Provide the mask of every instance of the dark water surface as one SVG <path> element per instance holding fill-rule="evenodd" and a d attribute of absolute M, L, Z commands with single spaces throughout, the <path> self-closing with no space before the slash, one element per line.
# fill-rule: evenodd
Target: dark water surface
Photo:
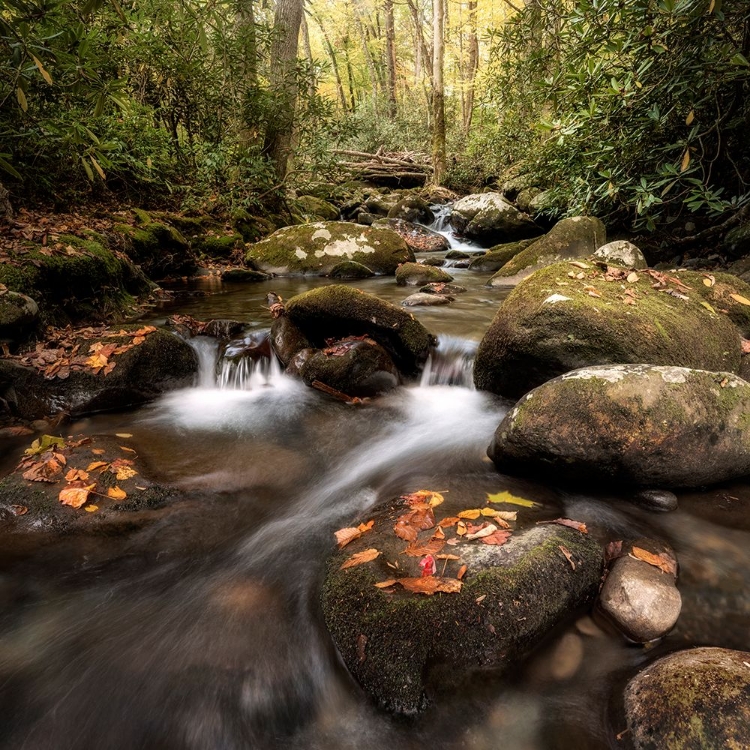
<path fill-rule="evenodd" d="M 339 404 L 266 366 L 239 372 L 217 362 L 214 343 L 197 341 L 205 367 L 199 384 L 136 411 L 91 417 L 70 426 L 66 433 L 107 434 L 126 431 L 153 479 L 181 487 L 187 498 L 171 506 L 151 525 L 113 535 L 46 539 L 37 548 L 21 549 L 0 535 L 0 745 L 9 750 L 227 749 L 254 748 L 393 750 L 507 749 L 538 750 L 621 747 L 614 735 L 624 728 L 612 697 L 635 670 L 660 654 L 692 644 L 750 648 L 750 489 L 744 484 L 681 495 L 679 511 L 654 514 L 627 503 L 627 497 L 575 495 L 498 475 L 483 453 L 508 404 L 470 388 L 471 356 L 504 294 L 483 286 L 487 276 L 456 270 L 456 282 L 470 288 L 452 306 L 413 311 L 441 340 L 441 348 L 423 381 L 356 409 Z M 552 511 L 585 522 L 601 540 L 657 535 L 675 546 L 681 566 L 682 616 L 674 633 L 653 648 L 628 645 L 582 613 L 548 639 L 526 663 L 507 675 L 479 674 L 457 693 L 436 694 L 431 708 L 417 720 L 396 720 L 373 709 L 343 668 L 322 624 L 318 600 L 323 562 L 332 549 L 332 531 L 364 515 L 375 503 L 422 487 L 477 497 L 509 488 L 544 501 Z M 276 280 L 271 284 L 223 287 L 207 279 L 196 286 L 212 294 L 185 298 L 150 317 L 157 323 L 176 310 L 202 319 L 235 317 L 259 332 L 271 323 L 263 303 L 270 288 L 287 298 L 322 280 Z M 390 278 L 356 282 L 356 286 L 398 303 L 409 293 Z M 0 469 L 10 471 L 22 448 L 8 448 Z"/>

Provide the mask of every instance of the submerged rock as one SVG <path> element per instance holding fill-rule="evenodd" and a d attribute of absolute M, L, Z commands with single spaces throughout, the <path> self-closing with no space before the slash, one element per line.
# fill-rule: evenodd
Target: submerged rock
<path fill-rule="evenodd" d="M 539 235 L 542 231 L 531 219 L 509 203 L 498 193 L 490 192 L 470 195 L 457 201 L 452 207 L 451 224 L 457 232 L 476 241 L 486 247 L 502 242 L 509 242 Z"/>
<path fill-rule="evenodd" d="M 390 229 L 400 235 L 414 253 L 427 252 L 441 252 L 450 249 L 450 243 L 444 236 L 428 228 L 402 219 L 389 218 L 376 220 L 373 225 Z"/>
<path fill-rule="evenodd" d="M 442 550 L 460 559 L 438 560 L 437 577 L 420 578 L 420 553 L 410 556 L 403 553 L 407 543 L 393 534 L 394 523 L 410 509 L 399 500 L 381 506 L 374 511 L 374 529 L 330 557 L 321 600 L 326 625 L 348 669 L 374 702 L 389 711 L 410 715 L 426 707 L 432 688 L 449 689 L 476 670 L 504 670 L 526 655 L 544 636 L 576 609 L 592 602 L 602 570 L 602 551 L 592 538 L 573 529 L 555 525 L 538 526 L 513 534 L 502 547 L 466 540 Z M 404 589 L 394 581 L 403 578 L 449 587 L 453 593 L 437 593 L 427 596 Z M 341 570 L 346 559 L 369 548 L 381 553 L 373 561 Z M 463 510 L 449 500 L 434 511 L 437 521 Z M 436 530 L 435 523 L 420 526 L 425 529 L 417 544 L 427 543 Z M 445 539 L 457 538 L 454 527 L 444 528 Z M 570 554 L 576 569 L 562 556 L 561 545 Z M 468 567 L 460 582 L 456 578 L 463 564 Z M 389 579 L 394 585 L 376 587 Z"/>
<path fill-rule="evenodd" d="M 282 364 L 286 367 L 295 355 L 302 350 L 314 348 L 309 340 L 287 315 L 282 315 L 273 321 L 270 334 L 271 347 Z"/>
<path fill-rule="evenodd" d="M 327 339 L 338 339 L 354 336 L 367 335 L 381 345 L 389 354 L 400 371 L 406 375 L 415 375 L 437 341 L 413 316 L 400 308 L 373 295 L 342 285 L 329 285 L 308 291 L 289 300 L 285 314 L 301 333 L 316 348 L 325 348 Z"/>
<path fill-rule="evenodd" d="M 681 612 L 682 600 L 676 585 L 676 563 L 674 575 L 627 553 L 634 547 L 659 556 L 670 562 L 677 560 L 674 552 L 663 544 L 646 540 L 638 540 L 613 562 L 601 590 L 598 602 L 599 609 L 629 639 L 638 643 L 645 643 L 665 636 L 675 625 Z"/>
<path fill-rule="evenodd" d="M 437 267 L 427 265 L 418 263 L 404 263 L 397 268 L 396 273 L 396 283 L 401 286 L 407 285 L 412 286 L 424 285 L 431 282 L 449 282 L 453 281 L 453 277 L 448 273 Z"/>
<path fill-rule="evenodd" d="M 363 264 L 378 274 L 393 274 L 399 264 L 413 259 L 413 254 L 401 237 L 391 230 L 379 227 L 369 227 L 346 222 L 320 222 L 286 227 L 250 247 L 246 257 L 248 264 L 264 272 L 287 276 L 302 275 L 327 275 L 337 264 L 347 260 Z"/>
<path fill-rule="evenodd" d="M 135 326 L 125 327 L 132 333 L 127 336 L 116 333 L 100 338 L 80 339 L 80 347 L 72 363 L 81 365 L 81 370 L 64 366 L 49 378 L 45 377 L 44 371 L 9 360 L 0 360 L 0 395 L 14 416 L 30 420 L 61 412 L 77 415 L 124 408 L 148 402 L 168 390 L 190 385 L 198 368 L 197 354 L 182 338 L 163 330 L 154 330 L 146 335 L 143 341 L 121 353 L 109 355 L 109 364 L 114 363 L 114 368 L 108 373 L 101 367 L 97 373 L 86 361 L 100 355 L 103 347 L 128 346 L 132 344 Z"/>
<path fill-rule="evenodd" d="M 442 267 L 446 265 L 446 262 L 444 258 L 436 257 L 431 257 L 420 260 L 420 264 L 423 265 L 435 267 Z"/>
<path fill-rule="evenodd" d="M 631 282 L 627 281 L 628 269 L 612 270 L 622 278 L 609 281 L 595 268 L 580 269 L 568 263 L 558 263 L 535 273 L 516 287 L 502 304 L 479 347 L 474 372 L 476 387 L 510 397 L 519 397 L 531 389 L 567 371 L 599 364 L 644 363 L 690 367 L 709 370 L 737 372 L 740 366 L 741 346 L 737 328 L 718 310 L 724 303 L 705 303 L 714 292 L 702 283 L 704 277 L 699 273 L 685 272 L 663 286 L 661 292 L 653 288 L 654 279 L 644 272 Z"/>
<path fill-rule="evenodd" d="M 646 268 L 648 264 L 641 250 L 636 246 L 628 241 L 622 240 L 617 240 L 601 246 L 593 253 L 593 257 L 615 265 L 636 269 L 641 269 Z"/>
<path fill-rule="evenodd" d="M 504 473 L 551 477 L 555 480 L 586 484 L 594 482 L 647 487 L 696 487 L 720 482 L 750 474 L 750 384 L 730 373 L 644 365 L 614 365 L 578 369 L 546 383 L 524 396 L 500 423 L 488 453 L 500 471 Z"/>
<path fill-rule="evenodd" d="M 718 750 L 750 747 L 750 668 L 750 652 L 713 648 L 697 648 L 671 654 L 658 660 L 645 668 L 629 682 L 625 690 L 624 705 L 630 740 L 636 750 L 654 750 L 664 748 L 671 750 Z"/>
<path fill-rule="evenodd" d="M 606 230 L 599 218 L 579 216 L 561 220 L 545 235 L 512 257 L 490 280 L 489 286 L 503 286 L 512 285 L 539 269 L 564 260 L 574 260 L 587 257 L 593 253 L 606 242 Z"/>
<path fill-rule="evenodd" d="M 425 293 L 418 292 L 409 296 L 402 301 L 401 305 L 406 307 L 413 306 L 436 306 L 447 305 L 454 301 L 454 298 L 446 295 Z"/>

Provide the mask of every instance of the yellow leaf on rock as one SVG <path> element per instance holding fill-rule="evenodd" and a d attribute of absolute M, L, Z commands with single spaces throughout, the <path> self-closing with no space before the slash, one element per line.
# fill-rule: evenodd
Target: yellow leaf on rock
<path fill-rule="evenodd" d="M 132 438 L 132 434 L 128 433 L 116 433 L 116 437 L 123 438 Z"/>
<path fill-rule="evenodd" d="M 413 593 L 419 593 L 427 595 L 432 595 L 438 592 L 447 593 L 459 593 L 462 587 L 461 581 L 451 578 L 445 578 L 434 576 L 428 576 L 420 578 L 402 578 L 397 580 L 397 583 L 407 590 Z"/>
<path fill-rule="evenodd" d="M 115 473 L 116 479 L 120 481 L 125 480 L 131 478 L 139 473 L 131 468 L 127 466 L 121 466 L 116 469 Z"/>
<path fill-rule="evenodd" d="M 95 354 L 87 358 L 85 362 L 86 365 L 94 369 L 102 368 L 108 364 L 108 358 L 103 355 L 99 354 Z"/>
<path fill-rule="evenodd" d="M 482 514 L 482 510 L 478 509 L 468 509 L 458 513 L 458 517 L 462 519 L 474 520 L 478 518 Z"/>
<path fill-rule="evenodd" d="M 358 528 L 352 527 L 346 527 L 335 532 L 336 541 L 339 548 L 343 548 L 352 541 L 359 538 L 363 533 Z"/>
<path fill-rule="evenodd" d="M 65 477 L 66 481 L 70 482 L 78 480 L 82 480 L 85 481 L 89 479 L 89 475 L 87 471 L 72 468 L 66 473 Z"/>
<path fill-rule="evenodd" d="M 127 493 L 117 486 L 107 489 L 107 497 L 117 500 L 122 500 L 127 497 Z"/>
<path fill-rule="evenodd" d="M 706 301 L 704 300 L 700 302 L 701 305 L 708 310 L 713 313 L 716 313 L 716 310 Z"/>
<path fill-rule="evenodd" d="M 88 472 L 95 471 L 93 470 L 99 469 L 108 465 L 106 461 L 96 461 L 89 464 L 86 470 Z"/>
<path fill-rule="evenodd" d="M 340 567 L 341 570 L 345 569 L 369 562 L 377 558 L 381 554 L 380 551 L 374 548 L 370 548 L 361 552 L 356 553 L 347 559 Z"/>
<path fill-rule="evenodd" d="M 425 503 L 432 507 L 436 507 L 445 501 L 443 495 L 437 492 L 428 490 L 417 490 L 419 491 L 402 496 L 402 498 L 412 505 L 416 504 Z"/>
<path fill-rule="evenodd" d="M 737 294 L 730 294 L 729 296 L 734 300 L 739 303 L 743 305 L 750 306 L 750 302 L 747 298 Z"/>
<path fill-rule="evenodd" d="M 84 507 L 84 511 L 92 513 L 98 511 L 99 507 L 96 505 L 89 504 Z"/>
<path fill-rule="evenodd" d="M 639 278 L 638 274 L 634 271 L 627 276 L 627 282 L 630 283 L 636 283 L 639 279 Z"/>
<path fill-rule="evenodd" d="M 500 493 L 490 494 L 489 492 L 487 496 L 488 502 L 495 503 L 504 503 L 516 505 L 523 507 L 530 508 L 536 507 L 537 503 L 514 495 L 508 491 L 498 492 Z"/>
<path fill-rule="evenodd" d="M 658 568 L 663 572 L 676 576 L 677 572 L 677 567 L 674 558 L 667 553 L 655 554 L 641 548 L 633 546 L 631 556 L 648 564 Z"/>

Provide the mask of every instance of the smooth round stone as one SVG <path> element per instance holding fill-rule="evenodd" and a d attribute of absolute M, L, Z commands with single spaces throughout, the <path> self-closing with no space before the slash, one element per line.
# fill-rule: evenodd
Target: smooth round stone
<path fill-rule="evenodd" d="M 650 510 L 661 512 L 669 512 L 678 509 L 678 498 L 674 493 L 666 490 L 643 490 L 634 496 L 633 501 L 639 505 Z"/>

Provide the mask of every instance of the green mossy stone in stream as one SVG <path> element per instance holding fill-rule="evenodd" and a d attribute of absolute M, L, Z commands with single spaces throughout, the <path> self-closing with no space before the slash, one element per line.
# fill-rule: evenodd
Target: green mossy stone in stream
<path fill-rule="evenodd" d="M 330 278 L 340 280 L 352 280 L 368 278 L 376 275 L 372 270 L 363 264 L 352 261 L 343 261 L 332 268 L 328 275 Z"/>
<path fill-rule="evenodd" d="M 493 273 L 498 270 L 516 255 L 531 245 L 536 240 L 532 239 L 528 239 L 499 245 L 490 248 L 484 255 L 472 259 L 469 265 L 469 270 L 487 273 Z"/>
<path fill-rule="evenodd" d="M 368 267 L 377 274 L 393 274 L 399 264 L 413 259 L 413 254 L 401 237 L 386 228 L 368 227 L 347 222 L 319 222 L 286 227 L 277 231 L 269 237 L 249 247 L 246 257 L 248 264 L 262 271 L 284 276 L 307 275 L 326 275 L 338 264 L 347 260 L 358 262 Z"/>
<path fill-rule="evenodd" d="M 575 260 L 592 255 L 598 248 L 606 243 L 606 230 L 604 224 L 596 217 L 579 216 L 561 220 L 545 235 L 512 257 L 490 280 L 489 286 L 503 286 L 512 285 L 539 269 L 562 260 Z"/>
<path fill-rule="evenodd" d="M 244 241 L 242 235 L 237 233 L 228 235 L 212 234 L 197 238 L 192 243 L 192 247 L 207 256 L 219 258 L 227 258 L 237 249 L 244 247 Z"/>
<path fill-rule="evenodd" d="M 632 746 L 638 750 L 744 750 L 750 746 L 750 656 L 750 652 L 705 647 L 673 653 L 647 666 L 629 682 L 625 690 L 624 707 Z"/>
<path fill-rule="evenodd" d="M 88 318 L 101 320 L 111 316 L 121 315 L 135 303 L 135 297 L 149 293 L 153 286 L 139 269 L 125 257 L 110 250 L 92 236 L 85 238 L 69 235 L 61 235 L 60 243 L 71 250 L 54 251 L 31 244 L 24 248 L 25 252 L 10 252 L 10 263 L 0 264 L 0 282 L 10 290 L 32 297 L 39 304 L 40 322 L 45 325 L 62 325 Z"/>
<path fill-rule="evenodd" d="M 540 477 L 579 484 L 607 484 L 655 488 L 680 488 L 699 487 L 750 475 L 750 384 L 731 373 L 633 364 L 590 367 L 569 372 L 536 388 L 521 399 L 499 425 L 487 454 L 502 473 Z"/>
<path fill-rule="evenodd" d="M 102 372 L 95 374 L 87 368 L 83 370 L 71 370 L 67 377 L 47 379 L 37 369 L 22 366 L 13 361 L 0 359 L 0 396 L 8 405 L 12 415 L 27 420 L 39 419 L 55 413 L 64 412 L 74 415 L 122 409 L 151 401 L 166 391 L 191 385 L 198 368 L 196 352 L 181 338 L 164 330 L 158 330 L 147 335 L 144 342 L 113 358 L 117 365 L 107 376 Z M 78 355 L 85 358 L 96 342 L 126 344 L 132 341 L 132 337 L 112 335 L 101 339 L 81 339 Z M 122 326 L 126 330 L 136 330 L 138 326 Z"/>
<path fill-rule="evenodd" d="M 304 221 L 336 221 L 339 217 L 339 210 L 326 200 L 310 195 L 303 195 L 296 199 L 295 203 L 299 206 L 300 212 L 304 218 Z"/>
<path fill-rule="evenodd" d="M 651 276 L 641 274 L 637 282 L 624 284 L 635 296 L 635 304 L 625 304 L 623 283 L 608 281 L 592 266 L 581 280 L 569 277 L 570 263 L 562 262 L 541 269 L 517 285 L 502 304 L 478 348 L 474 371 L 474 381 L 477 388 L 509 397 L 519 397 L 533 388 L 570 370 L 601 364 L 645 363 L 686 367 L 716 371 L 739 372 L 741 360 L 741 345 L 738 330 L 729 318 L 703 298 L 712 291 L 702 284 L 702 275 L 694 272 L 681 272 L 678 277 L 691 287 L 676 296 L 653 289 Z"/>
<path fill-rule="evenodd" d="M 237 232 L 242 236 L 245 242 L 257 242 L 266 236 L 274 232 L 277 227 L 270 219 L 255 216 L 243 209 L 238 209 L 233 212 L 231 217 L 232 225 Z"/>
<path fill-rule="evenodd" d="M 327 338 L 339 339 L 351 336 L 368 335 L 386 349 L 401 372 L 408 375 L 415 375 L 437 341 L 413 315 L 382 299 L 345 285 L 330 285 L 317 288 L 296 296 L 289 300 L 286 307 L 286 314 L 313 346 L 323 348 Z"/>
<path fill-rule="evenodd" d="M 374 529 L 330 557 L 322 591 L 322 605 L 325 623 L 348 669 L 372 700 L 385 710 L 410 715 L 427 707 L 432 689 L 451 690 L 475 671 L 493 669 L 501 673 L 523 658 L 541 639 L 577 609 L 591 603 L 596 595 L 603 566 L 602 549 L 591 537 L 557 525 L 536 526 L 515 534 L 502 546 L 485 545 L 477 540 L 442 549 L 459 556 L 460 561 L 448 561 L 445 577 L 454 577 L 461 563 L 469 566 L 459 593 L 439 593 L 429 596 L 408 592 L 399 586 L 380 590 L 375 583 L 399 577 L 419 577 L 418 558 L 403 555 L 406 543 L 393 534 L 394 523 L 408 508 L 395 501 L 377 508 L 367 516 L 375 521 Z M 342 570 L 340 565 L 352 555 L 371 547 L 382 553 L 375 561 Z M 563 545 L 575 562 L 575 571 L 559 550 Z M 438 519 L 457 512 L 446 501 L 447 511 L 435 514 Z M 399 570 L 386 565 L 398 560 Z"/>
<path fill-rule="evenodd" d="M 404 263 L 397 268 L 396 273 L 396 281 L 399 286 L 420 286 L 435 282 L 449 282 L 453 281 L 453 277 L 445 271 L 440 268 L 434 266 L 417 263 Z"/>

